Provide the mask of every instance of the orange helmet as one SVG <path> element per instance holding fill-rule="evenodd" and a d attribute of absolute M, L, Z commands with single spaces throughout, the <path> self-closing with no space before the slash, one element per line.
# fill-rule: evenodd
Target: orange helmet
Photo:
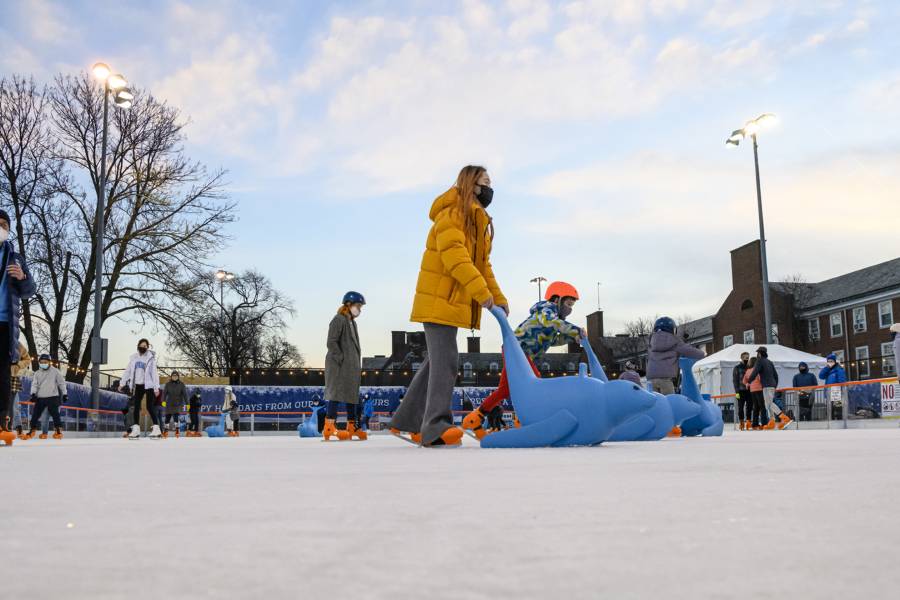
<path fill-rule="evenodd" d="M 571 297 L 577 300 L 580 298 L 575 287 L 568 283 L 559 281 L 555 281 L 548 286 L 545 295 L 545 300 L 550 300 L 552 297 L 557 296 L 561 298 L 566 297 Z"/>

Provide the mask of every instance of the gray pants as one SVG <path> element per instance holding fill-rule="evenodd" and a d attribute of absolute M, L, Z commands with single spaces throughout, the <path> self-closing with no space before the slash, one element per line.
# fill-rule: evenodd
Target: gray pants
<path fill-rule="evenodd" d="M 430 444 L 437 440 L 446 430 L 454 425 L 452 415 L 452 404 L 453 392 L 458 372 L 457 327 L 425 323 L 424 328 L 428 353 L 427 357 L 411 382 L 403 400 L 392 418 L 390 426 L 404 432 L 421 433 L 423 443 Z"/>
<path fill-rule="evenodd" d="M 763 388 L 763 396 L 766 409 L 772 417 L 776 417 L 780 415 L 782 411 L 780 409 L 774 402 L 775 393 L 776 389 L 773 387 Z"/>
<path fill-rule="evenodd" d="M 653 391 L 664 395 L 675 394 L 674 382 L 669 378 L 654 378 L 649 380 L 651 382 Z"/>

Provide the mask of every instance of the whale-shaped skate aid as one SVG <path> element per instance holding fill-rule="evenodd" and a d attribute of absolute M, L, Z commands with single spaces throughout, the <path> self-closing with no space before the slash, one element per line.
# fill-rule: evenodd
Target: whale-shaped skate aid
<path fill-rule="evenodd" d="M 222 413 L 219 420 L 218 424 L 210 426 L 205 429 L 207 436 L 212 438 L 217 437 L 226 437 L 225 432 L 225 420 L 226 414 Z"/>
<path fill-rule="evenodd" d="M 482 448 L 525 448 L 551 446 L 585 446 L 599 444 L 607 440 L 615 428 L 634 416 L 653 407 L 657 399 L 650 393 L 628 381 L 609 381 L 587 340 L 582 341 L 593 374 L 588 376 L 587 365 L 581 364 L 578 376 L 547 379 L 541 379 L 535 376 L 503 310 L 495 307 L 491 311 L 501 327 L 505 365 L 511 396 L 521 427 L 492 433 L 480 440 Z"/>
<path fill-rule="evenodd" d="M 698 385 L 692 371 L 695 359 L 680 358 L 679 363 L 682 374 L 682 394 L 699 405 L 701 409 L 698 415 L 684 421 L 681 426 L 683 436 L 688 437 L 702 436 L 711 437 L 723 435 L 724 423 L 721 410 L 715 403 L 701 395 Z"/>
<path fill-rule="evenodd" d="M 303 438 L 312 437 L 320 437 L 320 434 L 318 430 L 318 411 L 316 407 L 312 407 L 312 412 L 310 416 L 303 421 L 297 428 L 299 437 Z"/>

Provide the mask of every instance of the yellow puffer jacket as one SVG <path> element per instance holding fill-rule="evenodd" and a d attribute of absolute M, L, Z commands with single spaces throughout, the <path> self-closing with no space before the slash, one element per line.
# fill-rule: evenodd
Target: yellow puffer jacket
<path fill-rule="evenodd" d="M 508 305 L 495 278 L 489 258 L 492 245 L 492 226 L 490 217 L 478 203 L 473 203 L 474 227 L 467 241 L 460 218 L 451 211 L 458 198 L 458 191 L 454 186 L 434 201 L 429 216 L 434 223 L 429 233 L 417 283 L 411 319 L 415 322 L 442 324 L 468 329 L 480 329 L 481 306 L 491 295 L 496 305 Z"/>

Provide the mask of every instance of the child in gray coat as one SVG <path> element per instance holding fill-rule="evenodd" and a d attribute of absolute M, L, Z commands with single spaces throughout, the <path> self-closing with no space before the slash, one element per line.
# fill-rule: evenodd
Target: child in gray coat
<path fill-rule="evenodd" d="M 55 432 L 52 437 L 59 440 L 63 437 L 61 420 L 59 412 L 60 403 L 67 401 L 67 393 L 65 381 L 60 371 L 55 367 L 51 365 L 51 357 L 47 354 L 41 354 L 39 358 L 39 369 L 34 374 L 32 381 L 31 398 L 35 405 L 30 424 L 30 431 L 27 435 L 26 440 L 35 437 L 40 420 L 40 416 L 46 408 L 53 421 Z M 46 439 L 47 435 L 42 433 L 39 438 Z"/>
<path fill-rule="evenodd" d="M 678 359 L 682 357 L 699 359 L 704 357 L 704 352 L 688 344 L 682 339 L 675 335 L 676 325 L 675 321 L 669 317 L 660 317 L 654 324 L 654 330 L 650 338 L 646 377 L 651 382 L 653 391 L 666 395 L 675 393 L 674 381 L 679 369 Z"/>

